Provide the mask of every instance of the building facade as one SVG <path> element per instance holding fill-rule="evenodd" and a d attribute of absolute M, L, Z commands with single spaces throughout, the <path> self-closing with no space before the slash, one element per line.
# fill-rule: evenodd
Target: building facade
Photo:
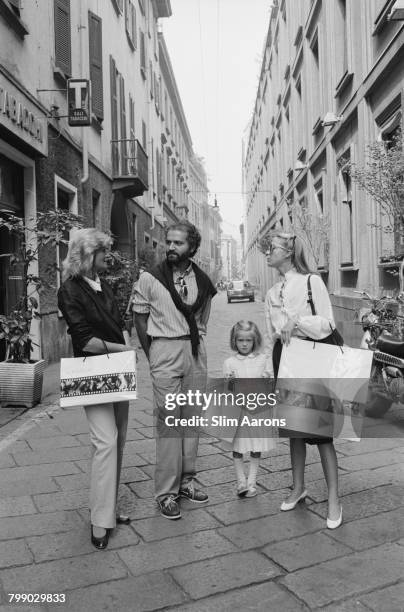
<path fill-rule="evenodd" d="M 239 272 L 237 254 L 238 256 L 238 247 L 237 242 L 231 234 L 222 234 L 221 239 L 221 261 L 222 265 L 221 272 L 221 280 L 229 281 L 238 278 Z"/>
<path fill-rule="evenodd" d="M 266 266 L 259 242 L 275 227 L 294 231 L 299 213 L 310 220 L 308 233 L 317 244 L 317 256 L 312 259 L 331 292 L 336 317 L 348 341 L 357 342 L 361 330 L 353 322 L 359 303 L 357 291 L 366 290 L 373 294 L 398 289 L 398 279 L 394 274 L 404 253 L 404 247 L 382 229 L 385 221 L 376 205 L 364 191 L 360 191 L 344 167 L 347 161 L 364 167 L 366 160 L 366 146 L 373 141 L 390 138 L 401 122 L 404 73 L 404 30 L 401 22 L 387 20 L 395 1 L 377 0 L 299 0 L 280 0 L 272 9 L 251 125 L 244 143 L 243 180 L 247 194 L 245 216 L 246 265 L 249 278 L 260 284 L 263 294 L 275 280 L 275 275 Z"/>
<path fill-rule="evenodd" d="M 35 3 L 18 0 L 0 0 L 0 207 L 27 219 L 51 207 L 68 210 L 82 216 L 86 225 L 113 232 L 116 248 L 139 260 L 147 249 L 156 253 L 164 248 L 164 223 L 189 214 L 187 181 L 192 145 L 178 93 L 168 105 L 168 92 L 175 81 L 173 74 L 165 80 L 166 53 L 159 29 L 160 20 L 171 17 L 170 0 L 84 0 L 45 0 Z M 37 345 L 34 356 L 53 361 L 68 353 L 69 349 L 64 322 L 57 308 L 55 290 L 48 290 L 40 294 L 40 319 L 33 322 L 33 336 Z M 90 125 L 73 127 L 68 120 L 71 105 L 67 90 L 70 78 L 91 81 Z M 6 258 L 0 257 L 0 312 L 8 312 L 15 303 L 14 298 L 22 289 L 22 279 L 10 272 Z M 58 251 L 41 254 L 37 272 L 44 275 L 49 263 L 60 262 L 66 254 L 62 246 Z M 170 159 L 169 172 L 163 138 L 168 129 L 172 135 L 175 163 Z M 0 255 L 11 251 L 10 237 L 3 229 L 0 239 Z M 170 124 L 173 108 L 177 111 L 175 124 Z M 61 281 L 59 273 L 53 281 L 57 287 Z M 78 94 L 79 103 L 86 99 Z"/>

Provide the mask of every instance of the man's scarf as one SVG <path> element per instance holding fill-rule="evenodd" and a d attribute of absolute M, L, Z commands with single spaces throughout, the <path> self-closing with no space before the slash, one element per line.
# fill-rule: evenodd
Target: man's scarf
<path fill-rule="evenodd" d="M 183 314 L 186 319 L 190 330 L 192 353 L 195 358 L 198 359 L 198 347 L 200 342 L 198 329 L 195 317 L 196 312 L 205 305 L 209 296 L 213 297 L 217 292 L 208 276 L 193 262 L 191 262 L 195 275 L 198 291 L 196 301 L 191 305 L 184 303 L 176 289 L 174 284 L 172 268 L 168 264 L 166 259 L 164 261 L 151 270 L 150 274 L 156 278 L 169 292 L 176 308 Z"/>

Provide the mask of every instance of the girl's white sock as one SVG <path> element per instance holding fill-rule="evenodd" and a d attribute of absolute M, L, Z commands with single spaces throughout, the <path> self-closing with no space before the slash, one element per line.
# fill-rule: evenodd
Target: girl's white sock
<path fill-rule="evenodd" d="M 255 488 L 256 482 L 257 474 L 259 466 L 260 458 L 256 457 L 251 457 L 250 460 L 249 468 L 248 481 L 247 480 L 248 486 L 254 486 Z"/>
<path fill-rule="evenodd" d="M 235 457 L 237 458 L 233 458 L 238 484 L 245 484 L 246 482 L 246 478 L 244 470 L 244 464 L 242 456 L 241 458 Z"/>

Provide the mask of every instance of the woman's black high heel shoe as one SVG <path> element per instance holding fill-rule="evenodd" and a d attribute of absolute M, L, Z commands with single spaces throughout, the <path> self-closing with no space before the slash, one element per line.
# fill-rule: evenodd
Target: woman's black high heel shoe
<path fill-rule="evenodd" d="M 91 525 L 91 541 L 92 543 L 97 549 L 102 550 L 106 548 L 108 544 L 110 532 L 107 528 L 106 531 L 105 535 L 100 538 L 96 538 L 93 533 L 93 525 Z"/>

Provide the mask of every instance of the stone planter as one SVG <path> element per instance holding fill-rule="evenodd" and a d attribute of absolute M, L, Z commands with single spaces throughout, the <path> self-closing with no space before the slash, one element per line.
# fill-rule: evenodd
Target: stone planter
<path fill-rule="evenodd" d="M 0 401 L 2 405 L 14 405 L 23 406 L 30 408 L 40 402 L 41 398 L 44 372 L 46 364 L 46 360 L 40 360 L 36 362 L 25 363 L 0 362 Z"/>

